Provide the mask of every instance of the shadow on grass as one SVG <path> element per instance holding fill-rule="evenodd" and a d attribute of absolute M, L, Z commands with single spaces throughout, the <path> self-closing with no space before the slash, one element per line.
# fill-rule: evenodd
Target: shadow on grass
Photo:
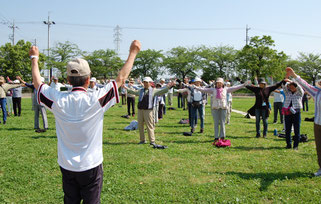
<path fill-rule="evenodd" d="M 259 189 L 261 191 L 266 191 L 271 184 L 276 180 L 282 181 L 283 180 L 294 180 L 298 178 L 312 178 L 313 175 L 309 173 L 296 172 L 292 173 L 247 173 L 231 171 L 229 172 L 223 173 L 226 175 L 234 175 L 238 176 L 243 179 L 249 180 L 256 179 L 260 179 L 260 183 L 261 185 Z"/>
<path fill-rule="evenodd" d="M 104 145 L 128 145 L 137 144 L 138 146 L 138 142 L 114 142 L 116 143 L 108 142 L 103 142 Z"/>
<path fill-rule="evenodd" d="M 156 127 L 188 127 L 187 124 L 173 125 L 168 124 L 170 125 L 161 124 L 163 125 L 156 125 Z"/>
<path fill-rule="evenodd" d="M 212 143 L 213 141 L 214 140 L 200 141 L 191 140 L 179 141 L 174 141 L 170 140 L 172 141 L 167 141 L 163 140 L 164 142 L 173 143 L 180 144 L 184 144 L 199 143 Z"/>
<path fill-rule="evenodd" d="M 270 147 L 266 147 L 258 146 L 260 147 L 246 146 L 232 146 L 228 148 L 239 150 L 243 150 L 245 151 L 254 150 L 258 151 L 267 150 L 277 150 L 286 149 L 283 147 L 276 147 L 272 146 Z"/>
<path fill-rule="evenodd" d="M 42 139 L 40 138 L 49 139 L 55 139 L 58 137 L 54 136 L 32 136 L 33 139 Z"/>
<path fill-rule="evenodd" d="M 12 131 L 16 131 L 29 130 L 34 130 L 30 128 L 22 128 L 12 127 L 14 128 L 9 128 L 6 130 Z"/>

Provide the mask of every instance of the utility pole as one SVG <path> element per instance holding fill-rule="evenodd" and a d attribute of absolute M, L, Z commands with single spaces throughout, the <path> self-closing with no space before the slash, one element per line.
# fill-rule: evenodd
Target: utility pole
<path fill-rule="evenodd" d="M 50 53 L 50 27 L 53 23 L 54 26 L 55 22 L 54 21 L 50 21 L 50 16 L 48 13 L 48 21 L 44 21 L 42 22 L 48 26 L 48 48 L 47 52 L 48 50 L 47 55 L 49 61 Z M 52 76 L 52 67 L 50 67 L 50 71 L 49 78 L 50 80 Z M 48 61 L 47 64 L 48 66 Z"/>
<path fill-rule="evenodd" d="M 248 32 L 251 28 L 248 27 L 248 25 L 246 25 L 246 45 L 248 45 L 249 39 Z"/>
<path fill-rule="evenodd" d="M 120 50 L 121 34 L 121 29 L 119 25 L 117 25 L 114 30 L 114 42 L 116 46 L 116 49 L 115 50 L 118 55 Z"/>

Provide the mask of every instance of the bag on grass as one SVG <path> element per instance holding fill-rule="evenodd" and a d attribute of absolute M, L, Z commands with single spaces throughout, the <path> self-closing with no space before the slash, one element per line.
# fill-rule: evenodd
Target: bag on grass
<path fill-rule="evenodd" d="M 180 124 L 188 124 L 189 122 L 189 120 L 188 119 L 184 119 L 184 118 L 180 120 L 179 123 Z"/>
<path fill-rule="evenodd" d="M 231 144 L 230 140 L 220 139 L 218 139 L 220 140 L 215 143 L 212 143 L 217 147 L 226 147 L 231 146 Z"/>
<path fill-rule="evenodd" d="M 183 135 L 186 136 L 192 136 L 192 132 L 183 132 Z"/>
<path fill-rule="evenodd" d="M 133 120 L 129 125 L 124 128 L 124 130 L 130 131 L 131 130 L 137 130 L 138 128 L 138 122 L 135 120 Z"/>

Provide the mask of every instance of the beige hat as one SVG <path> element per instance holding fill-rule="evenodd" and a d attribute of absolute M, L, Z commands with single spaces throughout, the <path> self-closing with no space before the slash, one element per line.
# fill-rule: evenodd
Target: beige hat
<path fill-rule="evenodd" d="M 134 78 L 130 78 L 129 81 L 130 83 L 134 83 L 135 82 Z"/>
<path fill-rule="evenodd" d="M 0 82 L 5 83 L 5 80 L 3 76 L 0 76 Z"/>
<path fill-rule="evenodd" d="M 149 77 L 144 77 L 143 82 L 153 82 L 153 80 Z"/>
<path fill-rule="evenodd" d="M 88 62 L 86 60 L 78 58 L 77 58 L 68 62 L 67 67 L 67 76 L 83 76 L 90 75 L 91 71 Z"/>
<path fill-rule="evenodd" d="M 162 78 L 159 80 L 165 82 L 165 80 L 166 79 Z"/>
<path fill-rule="evenodd" d="M 222 78 L 217 78 L 216 81 L 216 83 L 219 82 L 223 84 L 224 84 L 224 79 Z"/>

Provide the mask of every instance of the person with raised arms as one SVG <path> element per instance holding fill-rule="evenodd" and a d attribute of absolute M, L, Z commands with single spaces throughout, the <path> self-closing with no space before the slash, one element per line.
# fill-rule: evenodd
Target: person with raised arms
<path fill-rule="evenodd" d="M 67 80 L 73 87 L 72 92 L 61 92 L 41 82 L 41 78 L 38 66 L 39 51 L 37 47 L 32 46 L 29 52 L 32 64 L 32 74 L 34 86 L 37 90 L 37 99 L 40 105 L 44 105 L 54 114 L 56 123 L 56 131 L 58 142 L 58 161 L 62 174 L 64 197 L 64 203 L 80 203 L 82 199 L 84 203 L 100 203 L 100 197 L 103 180 L 103 160 L 102 139 L 104 112 L 119 102 L 118 88 L 125 82 L 133 66 L 134 61 L 141 47 L 140 41 L 135 40 L 131 44 L 127 61 L 119 72 L 115 81 L 111 81 L 96 91 L 89 93 L 87 91 L 90 81 L 91 70 L 87 61 L 79 58 L 69 61 L 67 65 Z"/>

